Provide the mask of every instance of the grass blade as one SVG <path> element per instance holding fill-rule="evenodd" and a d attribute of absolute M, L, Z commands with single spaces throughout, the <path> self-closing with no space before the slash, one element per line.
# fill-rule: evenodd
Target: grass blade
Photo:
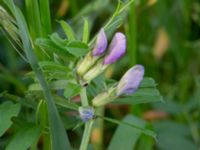
<path fill-rule="evenodd" d="M 45 36 L 45 37 L 49 35 L 51 32 L 51 18 L 49 4 L 49 0 L 39 0 L 40 16 L 41 20 L 42 30 L 43 36 Z"/>

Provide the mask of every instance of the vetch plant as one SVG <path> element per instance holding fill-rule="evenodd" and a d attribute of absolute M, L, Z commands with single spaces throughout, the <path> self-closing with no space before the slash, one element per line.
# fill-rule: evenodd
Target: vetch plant
<path fill-rule="evenodd" d="M 105 120 L 119 125 L 125 125 L 136 131 L 135 135 L 143 133 L 155 138 L 156 134 L 145 126 L 147 124 L 140 120 L 139 123 L 126 121 L 119 121 L 113 118 L 104 117 L 103 113 L 99 113 L 99 109 L 104 109 L 104 106 L 110 103 L 134 105 L 133 104 L 162 101 L 162 97 L 156 87 L 155 81 L 152 78 L 144 77 L 144 67 L 141 65 L 135 65 L 126 72 L 119 82 L 109 83 L 109 79 L 104 77 L 103 72 L 120 59 L 125 54 L 127 42 L 125 34 L 120 32 L 113 33 L 123 22 L 126 17 L 126 12 L 128 11 L 128 7 L 134 0 L 128 1 L 126 3 L 118 2 L 118 7 L 107 23 L 103 26 L 94 38 L 88 41 L 90 33 L 89 22 L 86 18 L 83 24 L 83 34 L 81 39 L 77 37 L 71 26 L 66 21 L 59 21 L 60 24 L 66 36 L 65 38 L 61 38 L 57 32 L 52 33 L 52 27 L 50 18 L 49 0 L 37 1 L 25 0 L 28 13 L 33 16 L 26 19 L 18 7 L 14 4 L 13 0 L 4 0 L 4 2 L 12 14 L 8 13 L 5 8 L 0 6 L 0 24 L 7 37 L 9 38 L 11 43 L 25 60 L 29 63 L 31 70 L 25 76 L 33 81 L 28 85 L 28 89 L 24 92 L 25 96 L 20 97 L 6 92 L 2 92 L 1 96 L 13 100 L 15 103 L 3 103 L 0 109 L 5 111 L 9 107 L 13 110 L 13 114 L 6 115 L 8 122 L 0 131 L 1 135 L 6 134 L 6 131 L 12 126 L 26 126 L 21 130 L 11 130 L 15 136 L 10 140 L 6 142 L 6 149 L 11 150 L 13 149 L 20 150 L 31 148 L 36 150 L 39 142 L 42 150 L 68 150 L 79 147 L 80 150 L 87 150 L 93 129 L 94 125 L 100 120 Z M 81 139 L 80 145 L 72 146 L 72 142 L 66 131 L 74 128 L 74 130 L 84 124 L 84 128 L 83 135 Z M 109 44 L 109 38 L 108 34 L 113 35 Z M 13 116 L 17 117 L 11 123 L 10 120 Z M 76 122 L 72 127 L 70 119 Z M 22 115 L 26 111 L 28 118 Z M 70 114 L 78 114 L 75 118 Z M 22 139 L 15 137 L 19 137 L 25 135 Z M 102 149 L 102 145 L 98 148 Z M 129 116 L 133 119 L 135 117 Z"/>

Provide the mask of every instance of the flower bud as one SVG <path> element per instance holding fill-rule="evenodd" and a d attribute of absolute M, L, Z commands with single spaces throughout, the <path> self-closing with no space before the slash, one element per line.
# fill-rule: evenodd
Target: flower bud
<path fill-rule="evenodd" d="M 117 87 L 117 96 L 125 95 L 129 95 L 134 93 L 138 88 L 143 78 L 144 74 L 144 67 L 141 65 L 135 65 L 135 66 L 129 69 L 124 75 L 121 79 Z"/>
<path fill-rule="evenodd" d="M 90 68 L 90 66 L 91 68 L 93 64 L 94 65 L 98 59 L 98 57 L 94 57 L 92 56 L 92 52 L 89 52 L 82 61 L 78 64 L 77 71 L 78 75 L 83 76 Z"/>
<path fill-rule="evenodd" d="M 116 97 L 116 88 L 114 87 L 109 88 L 107 91 L 106 91 L 97 95 L 92 101 L 93 106 L 96 107 L 102 106 L 113 101 Z"/>
<path fill-rule="evenodd" d="M 107 47 L 107 39 L 104 29 L 102 28 L 99 33 L 97 37 L 96 45 L 95 46 L 92 52 L 93 56 L 98 56 L 102 55 L 105 51 Z"/>
<path fill-rule="evenodd" d="M 92 66 L 94 67 L 90 68 L 88 72 L 84 74 L 83 79 L 84 81 L 89 82 L 104 71 L 108 66 L 109 65 L 104 65 L 102 61 L 103 60 L 99 60 L 95 65 L 96 66 Z"/>
<path fill-rule="evenodd" d="M 124 54 L 126 50 L 126 39 L 125 35 L 119 32 L 117 33 L 116 33 L 112 40 L 110 45 L 109 48 L 109 53 L 105 58 L 103 63 L 106 64 L 112 64 L 122 57 Z"/>
<path fill-rule="evenodd" d="M 97 61 L 101 55 L 105 52 L 107 45 L 107 38 L 103 28 L 102 28 L 97 36 L 97 39 L 95 47 L 94 46 L 93 51 L 88 53 L 85 57 L 80 63 L 77 68 L 77 73 L 81 76 L 85 74 Z"/>
<path fill-rule="evenodd" d="M 79 107 L 79 111 L 80 117 L 83 122 L 86 122 L 94 118 L 94 109 L 92 107 L 88 106 L 89 107 Z"/>

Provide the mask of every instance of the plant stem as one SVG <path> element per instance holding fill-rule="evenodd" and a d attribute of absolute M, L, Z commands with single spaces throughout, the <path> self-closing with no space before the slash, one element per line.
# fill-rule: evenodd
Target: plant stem
<path fill-rule="evenodd" d="M 89 106 L 88 100 L 87 97 L 86 87 L 83 87 L 80 94 L 82 106 Z"/>
<path fill-rule="evenodd" d="M 104 124 L 104 120 L 100 118 L 96 118 L 98 119 L 95 119 L 94 125 L 91 135 L 91 142 L 93 145 L 94 150 L 102 150 L 103 148 L 103 132 Z M 104 106 L 97 108 L 96 109 L 96 114 L 100 116 L 104 116 Z"/>
<path fill-rule="evenodd" d="M 87 122 L 86 121 L 84 131 L 81 143 L 79 150 L 87 150 L 87 149 L 89 142 L 90 137 L 92 130 L 92 128 L 94 121 L 95 120 L 91 120 Z M 82 107 L 83 106 L 89 106 L 88 100 L 87 98 L 86 87 L 83 87 L 80 94 L 81 98 Z"/>
<path fill-rule="evenodd" d="M 87 150 L 87 148 L 88 146 L 91 133 L 93 124 L 94 122 L 94 120 L 91 120 L 85 123 L 85 127 L 82 139 L 81 144 L 79 150 Z"/>

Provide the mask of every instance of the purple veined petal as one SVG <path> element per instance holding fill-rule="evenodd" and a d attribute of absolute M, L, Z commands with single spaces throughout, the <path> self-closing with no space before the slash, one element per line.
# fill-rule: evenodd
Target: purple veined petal
<path fill-rule="evenodd" d="M 129 95 L 134 93 L 138 88 L 143 78 L 144 74 L 144 67 L 141 65 L 135 65 L 135 66 L 129 69 L 124 75 L 121 79 L 117 87 L 117 96 L 124 95 Z"/>
<path fill-rule="evenodd" d="M 113 38 L 109 47 L 109 53 L 105 58 L 103 63 L 106 64 L 111 64 L 115 62 L 119 59 L 125 54 L 126 48 L 126 38 L 124 34 L 119 32 L 115 34 Z"/>
<path fill-rule="evenodd" d="M 94 47 L 92 52 L 93 56 L 98 56 L 102 55 L 105 51 L 107 47 L 107 39 L 104 29 L 102 28 L 99 33 L 97 37 L 97 39 L 95 47 Z"/>

